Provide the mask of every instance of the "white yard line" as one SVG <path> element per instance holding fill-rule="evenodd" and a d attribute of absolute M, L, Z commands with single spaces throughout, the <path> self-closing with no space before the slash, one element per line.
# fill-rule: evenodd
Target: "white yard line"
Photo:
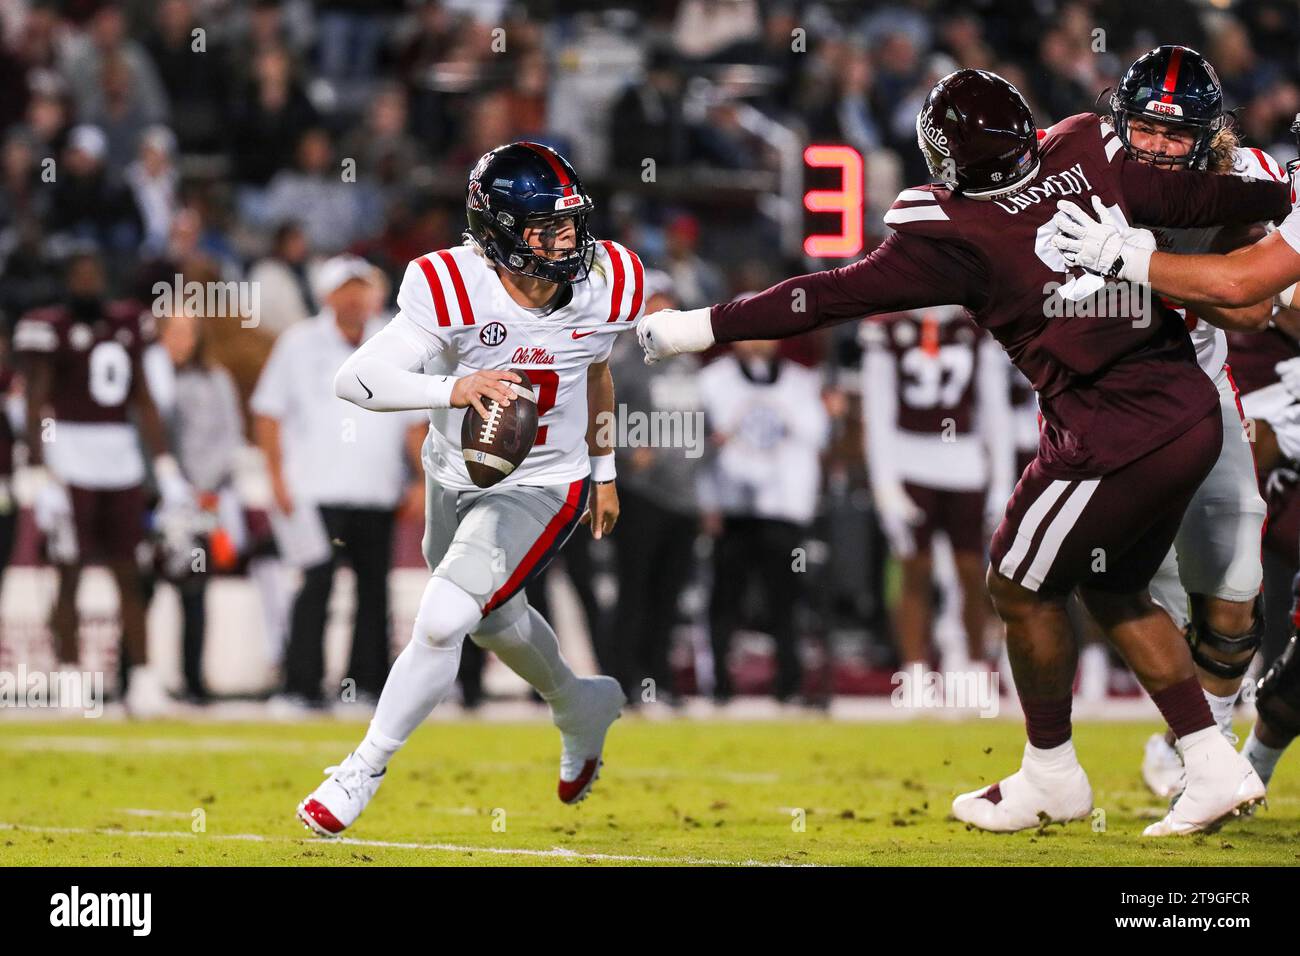
<path fill-rule="evenodd" d="M 319 847 L 338 846 L 380 848 L 468 854 L 481 853 L 494 855 L 615 862 L 716 866 L 784 866 L 788 864 L 771 863 L 750 859 L 741 861 L 688 857 L 667 857 L 578 851 L 560 847 L 545 850 L 499 847 L 467 846 L 452 844 L 367 840 L 351 838 L 305 839 L 247 834 L 196 834 L 189 831 L 149 831 L 93 828 L 32 826 L 0 822 L 0 830 L 41 834 L 86 835 L 138 838 L 199 839 L 284 844 Z"/>

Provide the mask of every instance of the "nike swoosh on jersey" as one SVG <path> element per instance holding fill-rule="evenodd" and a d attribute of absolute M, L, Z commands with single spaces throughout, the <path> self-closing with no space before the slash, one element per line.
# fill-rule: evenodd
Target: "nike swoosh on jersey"
<path fill-rule="evenodd" d="M 370 389 L 360 380 L 359 375 L 356 375 L 358 382 L 361 386 L 366 392 L 368 400 L 373 399 L 374 395 L 373 391 Z"/>
<path fill-rule="evenodd" d="M 573 339 L 577 340 L 593 334 L 600 330 L 595 329 L 584 332 L 580 332 L 575 329 L 571 333 Z"/>

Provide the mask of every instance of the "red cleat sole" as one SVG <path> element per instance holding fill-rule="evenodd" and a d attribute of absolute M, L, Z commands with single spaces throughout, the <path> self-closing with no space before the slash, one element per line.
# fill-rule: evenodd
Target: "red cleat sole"
<path fill-rule="evenodd" d="M 311 798 L 307 798 L 297 807 L 297 817 L 308 829 L 322 836 L 328 837 L 339 836 L 346 828 L 324 805 Z"/>
<path fill-rule="evenodd" d="M 599 772 L 603 762 L 600 757 L 587 760 L 579 776 L 572 781 L 559 780 L 557 788 L 557 794 L 561 802 L 568 804 L 574 804 L 582 801 L 589 793 L 594 783 L 599 777 Z"/>

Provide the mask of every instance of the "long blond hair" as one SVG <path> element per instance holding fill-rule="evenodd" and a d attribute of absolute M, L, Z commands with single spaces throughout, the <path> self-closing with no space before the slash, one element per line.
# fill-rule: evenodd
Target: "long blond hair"
<path fill-rule="evenodd" d="M 1211 142 L 1207 164 L 1207 170 L 1218 173 L 1229 173 L 1233 171 L 1235 163 L 1235 152 L 1240 145 L 1240 141 L 1234 126 L 1229 123 L 1216 132 Z"/>

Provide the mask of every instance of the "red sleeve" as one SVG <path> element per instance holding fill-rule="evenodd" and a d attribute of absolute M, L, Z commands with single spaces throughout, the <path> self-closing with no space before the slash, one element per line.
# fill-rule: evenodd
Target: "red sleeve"
<path fill-rule="evenodd" d="M 1208 172 L 1163 170 L 1132 160 L 1120 163 L 1119 173 L 1122 192 L 1136 223 L 1174 228 L 1199 227 L 1280 220 L 1291 211 L 1288 184 Z"/>
<path fill-rule="evenodd" d="M 954 304 L 977 308 L 985 299 L 986 274 L 977 256 L 954 243 L 895 232 L 867 257 L 848 266 L 789 279 L 747 299 L 713 306 L 712 323 L 716 342 L 785 338 L 833 324 L 875 314 Z"/>

